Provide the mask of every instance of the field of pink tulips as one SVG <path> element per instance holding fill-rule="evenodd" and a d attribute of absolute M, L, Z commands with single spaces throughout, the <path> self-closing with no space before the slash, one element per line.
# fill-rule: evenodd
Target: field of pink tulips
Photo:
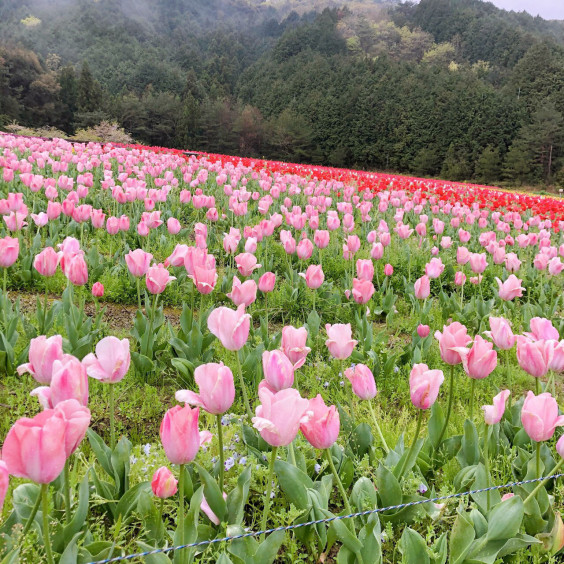
<path fill-rule="evenodd" d="M 503 562 L 562 563 L 564 486 L 561 479 L 538 479 L 559 474 L 564 463 L 563 373 L 564 200 L 507 192 L 483 186 L 136 146 L 85 144 L 0 134 L 0 395 L 2 450 L 0 465 L 0 562 L 95 563 L 160 549 L 166 550 L 127 561 L 155 564 L 204 562 L 225 564 L 318 563 L 497 564 Z M 228 540 L 220 539 L 286 527 L 291 528 Z M 509 487 L 465 494 L 510 483 Z"/>

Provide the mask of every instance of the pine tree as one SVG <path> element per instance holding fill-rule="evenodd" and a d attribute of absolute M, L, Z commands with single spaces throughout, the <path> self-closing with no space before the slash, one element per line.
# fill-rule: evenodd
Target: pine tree
<path fill-rule="evenodd" d="M 509 149 L 505 157 L 502 171 L 503 177 L 510 181 L 521 185 L 528 179 L 532 169 L 533 159 L 533 154 L 523 141 L 515 141 Z"/>
<path fill-rule="evenodd" d="M 475 175 L 478 180 L 487 183 L 491 183 L 499 180 L 501 173 L 501 159 L 499 149 L 488 145 L 483 151 L 477 161 L 475 168 Z"/>

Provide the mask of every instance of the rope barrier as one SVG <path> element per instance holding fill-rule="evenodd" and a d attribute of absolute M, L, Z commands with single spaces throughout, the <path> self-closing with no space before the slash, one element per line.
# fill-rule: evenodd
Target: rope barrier
<path fill-rule="evenodd" d="M 441 501 L 445 501 L 465 496 L 540 482 L 547 480 L 553 480 L 564 477 L 564 473 L 516 482 L 453 494 L 429 499 L 419 500 L 407 503 L 338 516 L 270 529 L 246 533 L 234 536 L 220 538 L 164 548 L 138 553 L 115 557 L 108 559 L 90 562 L 87 564 L 110 564 L 116 562 L 120 562 L 183 549 L 204 547 L 209 545 L 263 535 L 281 531 L 285 532 L 304 527 L 346 519 L 364 516 L 421 505 L 427 503 L 435 503 Z"/>

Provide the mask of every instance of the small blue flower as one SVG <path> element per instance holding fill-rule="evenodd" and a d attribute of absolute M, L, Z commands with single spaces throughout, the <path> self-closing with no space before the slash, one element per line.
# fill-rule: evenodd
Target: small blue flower
<path fill-rule="evenodd" d="M 327 381 L 326 382 L 325 381 L 323 385 L 326 389 L 327 388 L 329 387 L 329 382 Z"/>
<path fill-rule="evenodd" d="M 235 463 L 234 459 L 231 457 L 229 457 L 229 458 L 225 460 L 225 464 L 224 466 L 226 471 L 230 470 L 234 465 Z"/>
<path fill-rule="evenodd" d="M 243 457 L 240 458 L 239 463 L 241 465 L 245 465 L 247 461 L 247 458 L 243 456 Z"/>
<path fill-rule="evenodd" d="M 133 455 L 131 455 L 130 459 L 130 463 L 133 465 L 138 461 L 137 457 L 136 457 Z"/>
<path fill-rule="evenodd" d="M 426 485 L 421 483 L 418 489 L 418 490 L 420 494 L 424 494 L 426 493 L 428 489 Z"/>
<path fill-rule="evenodd" d="M 230 419 L 228 415 L 224 415 L 221 419 L 221 423 L 224 427 L 225 426 L 229 425 Z"/>
<path fill-rule="evenodd" d="M 319 464 L 315 464 L 314 469 L 316 473 L 319 473 L 321 470 L 321 465 Z"/>
<path fill-rule="evenodd" d="M 145 455 L 145 456 L 149 456 L 151 447 L 151 444 L 148 443 L 143 446 L 143 451 Z"/>

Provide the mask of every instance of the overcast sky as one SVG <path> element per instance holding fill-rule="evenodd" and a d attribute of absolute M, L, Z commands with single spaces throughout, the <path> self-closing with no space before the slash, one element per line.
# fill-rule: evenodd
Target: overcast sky
<path fill-rule="evenodd" d="M 488 0 L 499 7 L 508 10 L 521 11 L 525 10 L 534 16 L 539 15 L 546 19 L 559 19 L 564 20 L 564 0 Z"/>

